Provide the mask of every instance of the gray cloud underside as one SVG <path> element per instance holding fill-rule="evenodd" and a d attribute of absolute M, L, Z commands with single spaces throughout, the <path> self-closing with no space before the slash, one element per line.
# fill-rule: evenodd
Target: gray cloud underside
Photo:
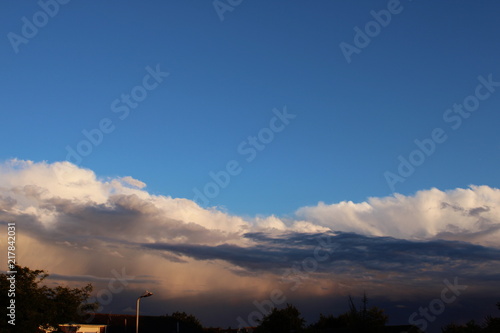
<path fill-rule="evenodd" d="M 316 234 L 288 233 L 279 237 L 271 237 L 263 233 L 249 233 L 244 236 L 258 243 L 251 247 L 242 247 L 226 244 L 216 246 L 158 243 L 142 244 L 143 248 L 161 251 L 189 257 L 199 260 L 223 260 L 250 270 L 266 270 L 273 271 L 288 268 L 294 263 L 300 263 L 304 261 L 312 267 L 312 260 L 316 258 L 317 267 L 315 271 L 319 273 L 340 271 L 350 266 L 361 266 L 367 269 L 377 271 L 395 271 L 406 273 L 429 269 L 466 270 L 473 274 L 473 269 L 486 265 L 490 266 L 489 275 L 494 274 L 498 277 L 500 272 L 500 250 L 456 241 L 435 240 L 431 241 L 413 241 L 397 239 L 389 237 L 371 237 L 350 233 L 334 233 Z M 328 259 L 324 259 L 328 253 Z"/>
<path fill-rule="evenodd" d="M 89 202 L 82 203 L 60 198 L 41 199 L 33 188 L 29 189 L 25 188 L 19 190 L 25 193 L 29 190 L 31 196 L 36 196 L 40 208 L 46 212 L 51 212 L 58 217 L 49 225 L 45 225 L 33 215 L 25 214 L 11 214 L 7 208 L 16 204 L 15 200 L 0 196 L 0 218 L 5 222 L 14 221 L 23 227 L 23 231 L 36 237 L 48 241 L 55 239 L 62 239 L 81 243 L 92 242 L 105 237 L 108 242 L 128 243 L 125 239 L 133 238 L 135 236 L 147 236 L 149 231 L 154 231 L 151 235 L 159 239 L 183 239 L 198 243 L 219 242 L 234 236 L 230 233 L 226 233 L 216 230 L 210 230 L 194 222 L 171 219 L 161 215 L 158 208 L 134 195 L 112 195 L 106 204 L 97 204 Z"/>

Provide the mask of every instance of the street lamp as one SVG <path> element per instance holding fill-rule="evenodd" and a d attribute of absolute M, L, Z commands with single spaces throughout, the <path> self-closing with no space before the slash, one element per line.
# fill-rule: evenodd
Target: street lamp
<path fill-rule="evenodd" d="M 140 332 L 139 331 L 139 313 L 140 299 L 143 298 L 148 297 L 153 295 L 154 294 L 146 290 L 144 294 L 137 299 L 136 304 L 136 333 Z"/>

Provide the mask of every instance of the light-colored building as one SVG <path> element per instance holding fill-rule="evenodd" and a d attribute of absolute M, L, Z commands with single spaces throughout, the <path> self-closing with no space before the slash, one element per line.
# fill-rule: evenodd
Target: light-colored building
<path fill-rule="evenodd" d="M 83 324 L 63 324 L 59 325 L 61 331 L 65 333 L 106 333 L 106 331 L 107 325 L 84 324 Z"/>

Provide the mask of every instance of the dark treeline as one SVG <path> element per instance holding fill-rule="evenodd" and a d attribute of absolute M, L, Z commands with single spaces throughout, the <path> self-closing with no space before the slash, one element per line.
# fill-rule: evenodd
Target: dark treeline
<path fill-rule="evenodd" d="M 424 332 L 417 327 L 410 325 L 387 326 L 388 316 L 384 314 L 383 310 L 377 307 L 367 307 L 367 299 L 366 294 L 363 298 L 361 307 L 356 307 L 352 298 L 349 296 L 349 310 L 338 316 L 320 314 L 318 321 L 308 326 L 305 325 L 305 321 L 301 316 L 299 311 L 295 306 L 288 304 L 282 309 L 275 308 L 261 320 L 254 332 L 259 333 L 295 332 L 310 333 L 404 333 L 413 333 Z M 477 323 L 472 320 L 465 324 L 459 325 L 452 323 L 441 328 L 442 333 L 500 333 L 500 317 L 494 317 L 490 315 L 483 319 L 483 323 Z M 500 311 L 500 302 L 496 304 Z"/>

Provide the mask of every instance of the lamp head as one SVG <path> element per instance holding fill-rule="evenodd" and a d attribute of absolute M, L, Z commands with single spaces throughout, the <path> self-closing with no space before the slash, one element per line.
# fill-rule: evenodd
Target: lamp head
<path fill-rule="evenodd" d="M 148 297 L 153 295 L 154 294 L 146 290 L 144 294 L 141 296 L 140 296 L 141 298 Z"/>

